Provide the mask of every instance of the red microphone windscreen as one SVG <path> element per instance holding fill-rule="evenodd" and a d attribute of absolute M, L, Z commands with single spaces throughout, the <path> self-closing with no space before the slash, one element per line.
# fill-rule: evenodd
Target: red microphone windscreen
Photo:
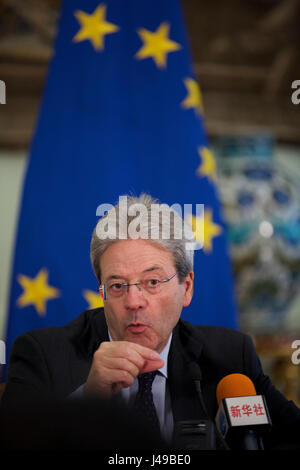
<path fill-rule="evenodd" d="M 219 382 L 216 391 L 218 406 L 222 400 L 222 399 L 227 398 L 242 396 L 251 396 L 256 395 L 256 391 L 253 382 L 245 375 L 237 373 L 233 373 L 235 374 L 230 374 L 226 376 Z"/>

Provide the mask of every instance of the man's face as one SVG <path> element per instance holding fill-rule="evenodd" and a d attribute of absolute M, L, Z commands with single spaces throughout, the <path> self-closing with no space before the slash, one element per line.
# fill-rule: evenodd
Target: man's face
<path fill-rule="evenodd" d="M 154 294 L 148 292 L 144 289 L 139 290 L 137 286 L 131 286 L 121 297 L 114 297 L 108 293 L 107 298 L 104 302 L 104 308 L 107 324 L 113 340 L 126 341 L 137 343 L 155 350 L 160 353 L 165 346 L 174 327 L 178 321 L 183 307 L 189 305 L 192 297 L 193 285 L 193 273 L 191 272 L 180 285 L 177 275 L 168 282 L 162 284 L 159 293 Z M 172 253 L 164 248 L 142 239 L 136 240 L 123 240 L 114 243 L 107 248 L 101 257 L 100 262 L 102 281 L 107 287 L 115 283 L 133 283 L 145 280 L 157 279 L 161 280 L 170 278 L 176 271 Z"/>

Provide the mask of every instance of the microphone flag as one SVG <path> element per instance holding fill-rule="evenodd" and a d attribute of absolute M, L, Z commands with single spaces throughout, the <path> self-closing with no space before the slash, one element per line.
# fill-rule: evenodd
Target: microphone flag
<path fill-rule="evenodd" d="M 245 428 L 252 428 L 259 426 L 260 430 L 269 428 L 271 423 L 267 407 L 265 403 L 265 398 L 261 395 L 253 395 L 245 397 L 235 397 L 225 398 L 222 400 L 217 413 L 216 422 L 217 427 L 224 438 L 230 429 Z"/>

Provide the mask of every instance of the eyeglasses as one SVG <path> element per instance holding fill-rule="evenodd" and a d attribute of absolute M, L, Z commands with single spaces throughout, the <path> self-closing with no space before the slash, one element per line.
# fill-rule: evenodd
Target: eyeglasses
<path fill-rule="evenodd" d="M 99 286 L 99 290 L 101 297 L 105 300 L 107 299 L 107 295 L 112 298 L 116 298 L 121 297 L 126 293 L 128 293 L 130 286 L 136 286 L 140 292 L 143 288 L 143 290 L 151 294 L 157 294 L 161 291 L 162 285 L 168 282 L 176 276 L 179 272 L 175 272 L 171 277 L 167 279 L 163 279 L 151 278 L 144 279 L 136 283 L 109 283 L 108 285 L 102 284 Z"/>

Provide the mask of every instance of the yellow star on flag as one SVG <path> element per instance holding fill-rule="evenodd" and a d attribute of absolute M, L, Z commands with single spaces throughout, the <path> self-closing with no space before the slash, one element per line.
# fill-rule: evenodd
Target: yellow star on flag
<path fill-rule="evenodd" d="M 143 46 L 141 48 L 136 54 L 136 58 L 141 59 L 152 57 L 158 68 L 166 68 L 166 62 L 167 54 L 181 49 L 181 45 L 169 39 L 170 24 L 166 22 L 162 22 L 155 32 L 152 32 L 146 29 L 142 28 L 138 29 L 137 31 L 139 35 L 143 42 Z"/>
<path fill-rule="evenodd" d="M 199 147 L 198 150 L 199 155 L 201 159 L 201 163 L 197 169 L 197 174 L 200 176 L 206 176 L 212 180 L 213 181 L 217 180 L 216 179 L 216 162 L 214 157 L 213 154 L 209 148 L 205 147 Z"/>
<path fill-rule="evenodd" d="M 104 302 L 99 293 L 96 293 L 90 290 L 84 290 L 83 292 L 83 296 L 87 302 L 88 304 L 88 308 L 91 309 L 99 308 L 104 306 Z"/>
<path fill-rule="evenodd" d="M 81 28 L 78 32 L 73 39 L 74 42 L 78 42 L 86 40 L 90 40 L 96 50 L 104 50 L 104 39 L 105 35 L 117 32 L 120 28 L 116 25 L 106 21 L 106 4 L 100 4 L 91 15 L 81 10 L 77 10 L 74 14 L 80 24 Z"/>
<path fill-rule="evenodd" d="M 204 252 L 208 253 L 212 251 L 212 242 L 213 238 L 221 234 L 222 232 L 222 227 L 219 225 L 214 223 L 212 219 L 212 209 L 205 209 L 202 217 L 196 217 L 190 214 L 189 221 L 193 231 L 195 241 L 199 243 L 203 248 Z"/>
<path fill-rule="evenodd" d="M 17 300 L 17 306 L 22 307 L 33 305 L 39 315 L 44 316 L 46 313 L 46 303 L 48 300 L 56 298 L 60 296 L 60 291 L 53 287 L 48 285 L 48 271 L 44 268 L 39 271 L 39 272 L 35 278 L 31 278 L 21 274 L 17 277 L 18 281 L 24 290 L 21 296 Z"/>
<path fill-rule="evenodd" d="M 190 109 L 192 108 L 194 109 L 196 113 L 201 114 L 203 113 L 203 105 L 202 96 L 199 85 L 198 85 L 197 81 L 191 78 L 186 78 L 184 81 L 187 91 L 187 95 L 185 99 L 181 102 L 181 106 L 186 109 Z"/>

